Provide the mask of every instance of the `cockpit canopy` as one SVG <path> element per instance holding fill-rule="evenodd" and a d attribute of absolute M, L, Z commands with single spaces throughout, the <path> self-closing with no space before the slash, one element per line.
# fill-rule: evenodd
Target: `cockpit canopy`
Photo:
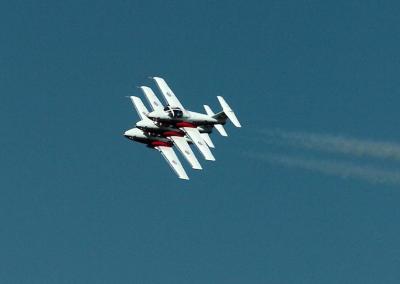
<path fill-rule="evenodd" d="M 182 118 L 183 116 L 183 112 L 180 108 L 176 107 L 171 107 L 167 105 L 167 106 L 164 107 L 164 111 L 172 118 Z"/>

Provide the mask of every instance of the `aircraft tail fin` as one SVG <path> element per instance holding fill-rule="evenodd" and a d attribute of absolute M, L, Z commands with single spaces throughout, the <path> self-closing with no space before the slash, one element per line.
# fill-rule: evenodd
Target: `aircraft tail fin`
<path fill-rule="evenodd" d="M 236 127 L 241 127 L 241 125 L 234 112 L 233 111 L 224 99 L 223 97 L 219 96 L 217 96 L 217 98 L 223 110 L 223 111 L 226 115 Z"/>
<path fill-rule="evenodd" d="M 226 115 L 222 112 L 222 113 L 215 114 L 208 105 L 204 105 L 204 108 L 207 114 L 208 115 L 212 117 L 217 119 L 221 118 L 227 120 L 226 119 Z M 217 131 L 222 135 L 220 136 L 228 136 L 222 124 L 215 124 L 214 126 Z M 221 115 L 221 114 L 225 116 L 225 118 L 222 118 Z"/>

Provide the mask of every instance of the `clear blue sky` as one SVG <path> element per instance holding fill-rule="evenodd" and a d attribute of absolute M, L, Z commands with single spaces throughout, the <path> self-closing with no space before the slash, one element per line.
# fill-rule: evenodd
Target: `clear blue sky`
<path fill-rule="evenodd" d="M 400 190 L 398 185 L 378 184 L 351 177 L 345 178 L 297 168 L 276 165 L 248 156 L 284 150 L 267 143 L 259 130 L 270 129 L 336 134 L 386 141 L 400 141 L 399 122 L 400 90 L 400 4 L 396 1 L 297 1 L 15 1 L 0 2 L 0 124 L 2 132 L 0 140 L 0 283 L 400 283 Z M 138 117 L 126 95 L 141 95 L 135 86 L 143 84 L 154 86 L 146 77 L 154 75 L 164 76 L 188 109 L 201 111 L 204 102 L 218 110 L 216 95 L 223 95 L 236 111 L 244 127 L 239 130 L 227 124 L 228 138 L 213 135 L 216 163 L 202 161 L 203 172 L 193 172 L 185 165 L 191 178 L 190 183 L 178 180 L 158 153 L 124 138 L 122 132 L 132 126 Z M 303 158 L 316 154 L 299 149 Z"/>

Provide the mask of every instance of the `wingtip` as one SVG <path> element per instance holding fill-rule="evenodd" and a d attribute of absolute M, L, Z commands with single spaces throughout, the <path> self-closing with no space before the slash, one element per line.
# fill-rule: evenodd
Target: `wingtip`
<path fill-rule="evenodd" d="M 154 80 L 159 79 L 163 79 L 161 77 L 157 76 L 148 76 L 149 79 Z"/>
<path fill-rule="evenodd" d="M 147 86 L 141 85 L 143 86 L 139 86 L 137 87 L 143 91 L 147 90 L 145 89 L 151 89 Z"/>
<path fill-rule="evenodd" d="M 125 97 L 131 99 L 129 100 L 133 100 L 139 97 L 133 96 L 127 96 Z"/>

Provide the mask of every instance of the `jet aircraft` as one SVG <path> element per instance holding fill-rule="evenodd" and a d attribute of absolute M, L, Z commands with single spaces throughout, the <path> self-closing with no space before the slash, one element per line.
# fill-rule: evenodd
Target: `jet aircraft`
<path fill-rule="evenodd" d="M 142 143 L 147 144 L 148 147 L 158 150 L 169 164 L 174 171 L 180 179 L 184 179 L 188 180 L 189 178 L 181 163 L 175 153 L 172 147 L 173 146 L 171 140 L 158 136 L 154 136 L 148 133 L 146 133 L 141 130 L 137 128 L 133 128 L 125 131 L 124 136 L 131 140 Z"/>
<path fill-rule="evenodd" d="M 165 100 L 168 103 L 164 106 L 150 88 L 146 86 L 141 86 L 140 88 L 149 102 L 152 108 L 150 113 L 141 100 L 141 99 L 135 96 L 131 96 L 130 98 L 138 113 L 141 120 L 136 123 L 136 127 L 125 132 L 123 135 L 131 140 L 147 144 L 148 147 L 153 148 L 161 152 L 161 153 L 180 179 L 189 179 L 182 165 L 176 155 L 172 147 L 176 146 L 185 158 L 194 169 L 203 169 L 188 144 L 195 144 L 198 149 L 205 159 L 215 161 L 215 159 L 209 148 L 215 147 L 208 134 L 212 132 L 213 126 L 223 136 L 228 136 L 223 126 L 229 118 L 236 127 L 242 127 L 233 111 L 223 98 L 219 96 L 217 98 L 222 108 L 221 112 L 215 114 L 208 105 L 204 105 L 205 114 L 190 111 L 185 109 L 165 81 L 165 80 L 159 77 L 153 77 L 154 80 Z"/>
<path fill-rule="evenodd" d="M 185 133 L 182 131 L 173 127 L 165 125 L 158 125 L 153 121 L 146 116 L 149 112 L 139 97 L 131 96 L 131 100 L 141 120 L 136 123 L 136 128 L 141 129 L 143 132 L 152 134 L 159 137 L 169 138 L 172 142 L 179 150 L 186 159 L 194 169 L 203 169 L 193 153 L 188 143 L 188 139 L 185 137 Z"/>

